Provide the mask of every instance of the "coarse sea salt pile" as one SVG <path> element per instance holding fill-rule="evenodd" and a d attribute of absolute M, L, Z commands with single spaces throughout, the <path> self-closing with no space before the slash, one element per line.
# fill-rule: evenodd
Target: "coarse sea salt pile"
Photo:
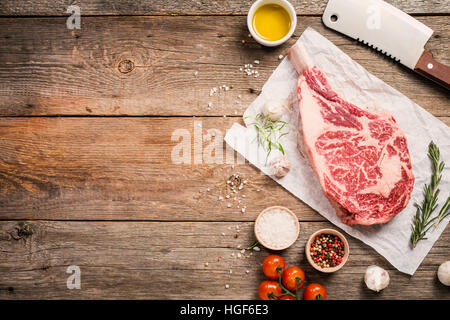
<path fill-rule="evenodd" d="M 275 208 L 266 212 L 259 218 L 255 229 L 261 240 L 261 241 L 272 248 L 285 248 L 291 245 L 297 239 L 297 228 L 296 223 L 291 214 L 281 209 Z"/>

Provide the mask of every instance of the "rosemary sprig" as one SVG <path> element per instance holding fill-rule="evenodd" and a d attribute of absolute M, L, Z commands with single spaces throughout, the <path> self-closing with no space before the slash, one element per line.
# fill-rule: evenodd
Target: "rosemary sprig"
<path fill-rule="evenodd" d="M 282 132 L 288 122 L 280 121 L 282 120 L 273 121 L 267 117 L 265 117 L 262 113 L 258 113 L 255 117 L 253 122 L 249 125 L 253 125 L 257 131 L 257 136 L 258 144 L 262 146 L 267 153 L 266 162 L 269 156 L 273 149 L 277 149 L 284 155 L 285 153 L 280 141 L 282 137 L 288 134 L 288 132 Z"/>
<path fill-rule="evenodd" d="M 437 207 L 437 202 L 440 191 L 438 187 L 442 177 L 442 172 L 445 165 L 443 161 L 440 161 L 440 152 L 438 147 L 431 140 L 428 150 L 428 156 L 432 162 L 432 173 L 430 185 L 425 184 L 424 191 L 424 199 L 421 205 L 414 203 L 417 209 L 413 221 L 411 239 L 414 248 L 420 240 L 427 239 L 426 235 L 435 222 L 434 226 L 436 227 L 443 219 L 449 215 L 450 197 L 449 197 L 437 216 L 433 218 L 430 217 Z"/>
<path fill-rule="evenodd" d="M 434 218 L 436 221 L 434 225 L 434 229 L 436 229 L 440 222 L 450 215 L 450 196 L 449 196 L 446 201 L 444 205 L 441 209 L 437 217 Z"/>

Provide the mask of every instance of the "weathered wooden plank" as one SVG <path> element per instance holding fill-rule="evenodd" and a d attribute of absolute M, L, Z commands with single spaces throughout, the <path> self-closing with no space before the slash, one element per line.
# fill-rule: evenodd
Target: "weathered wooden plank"
<path fill-rule="evenodd" d="M 238 118 L 219 118 L 45 118 L 0 118 L 0 219 L 82 219 L 203 220 L 253 220 L 259 212 L 267 206 L 277 203 L 291 207 L 302 220 L 324 220 L 320 216 L 252 166 L 238 164 L 232 153 L 229 161 L 222 137 Z M 233 192 L 227 188 L 226 181 L 235 172 L 249 181 L 244 190 L 246 198 L 239 197 L 235 202 Z M 173 148 L 180 143 L 183 130 L 189 137 L 184 140 L 191 155 L 187 159 L 188 164 L 177 164 L 172 161 Z M 193 148 L 194 140 L 202 139 L 202 134 L 205 139 L 217 140 L 223 156 L 209 160 L 203 155 L 214 154 L 207 151 L 207 146 L 215 146 L 206 140 L 203 144 L 203 151 Z M 242 215 L 241 210 L 243 205 L 247 206 L 246 213 Z M 202 163 L 195 163 L 198 154 Z M 228 193 L 233 195 L 230 199 L 225 198 Z M 220 195 L 225 201 L 218 201 Z M 228 203 L 233 204 L 232 208 L 227 207 Z M 236 167 L 231 169 L 235 161 Z"/>
<path fill-rule="evenodd" d="M 64 299 L 68 298 L 91 299 L 97 298 L 162 299 L 257 299 L 257 286 L 264 278 L 260 265 L 267 252 L 245 252 L 239 259 L 237 246 L 246 246 L 253 241 L 253 223 L 147 222 L 27 222 L 23 225 L 5 221 L 0 223 L 0 299 Z M 304 255 L 304 246 L 309 235 L 316 230 L 332 226 L 327 222 L 301 223 L 300 237 L 293 247 L 281 253 L 289 265 L 298 265 L 305 269 L 307 282 L 321 282 L 327 289 L 329 299 L 450 299 L 450 291 L 436 280 L 436 271 L 439 264 L 450 258 L 447 245 L 450 240 L 449 228 L 444 232 L 413 277 L 408 276 L 397 271 L 371 248 L 352 238 L 348 238 L 351 250 L 348 264 L 337 273 L 330 275 L 320 274 L 309 266 Z M 366 288 L 362 281 L 365 268 L 373 263 L 389 270 L 392 284 L 382 292 L 377 295 Z M 66 286 L 67 275 L 66 270 L 69 265 L 78 265 L 81 270 L 81 290 L 68 290 Z M 230 285 L 230 289 L 225 289 L 226 284 Z M 238 224 L 240 232 L 235 232 Z"/>
<path fill-rule="evenodd" d="M 322 217 L 251 165 L 238 163 L 231 150 L 227 150 L 222 138 L 234 122 L 241 122 L 241 118 L 135 118 L 83 118 L 20 118 L 0 118 L 0 219 L 113 220 L 179 220 L 212 221 L 252 221 L 261 210 L 268 206 L 278 204 L 292 208 L 301 221 L 324 220 Z M 227 188 L 226 181 L 233 173 L 239 173 L 248 183 L 235 201 L 233 191 Z M 181 142 L 186 148 L 186 163 L 178 164 L 182 153 L 174 150 Z M 201 141 L 203 136 L 202 150 L 193 146 L 195 141 Z M 217 159 L 212 149 L 217 138 Z M 450 125 L 450 116 L 443 121 Z M 245 215 L 240 211 L 246 205 Z M 220 195 L 225 200 L 219 201 Z M 180 134 L 185 135 L 182 141 Z M 225 198 L 230 193 L 230 199 Z"/>
<path fill-rule="evenodd" d="M 217 0 L 209 1 L 188 0 L 183 1 L 169 0 L 145 0 L 141 1 L 125 0 L 116 0 L 112 1 L 98 0 L 83 0 L 73 3 L 80 7 L 82 15 L 150 15 L 161 14 L 165 15 L 170 14 L 192 15 L 203 14 L 225 15 L 236 14 L 246 14 L 253 1 L 228 0 L 224 1 Z M 19 1 L 9 0 L 3 0 L 0 9 L 0 15 L 8 15 L 31 16 L 35 15 L 44 16 L 62 16 L 66 15 L 66 9 L 72 3 L 62 0 L 40 0 L 36 1 L 26 0 Z M 421 0 L 411 1 L 391 0 L 387 0 L 387 2 L 408 13 L 413 14 L 437 14 L 450 13 L 450 6 L 448 1 L 436 0 L 429 1 Z M 328 0 L 290 0 L 299 15 L 321 15 L 327 4 Z"/>
<path fill-rule="evenodd" d="M 324 35 L 368 70 L 437 116 L 449 116 L 449 96 L 445 90 L 402 66 L 339 34 L 323 27 L 320 17 L 301 17 L 294 37 L 280 48 L 263 48 L 247 36 L 246 21 L 244 16 L 159 17 L 83 17 L 82 29 L 72 32 L 67 29 L 64 18 L 36 18 L 24 19 L 0 18 L 0 110 L 0 115 L 221 115 L 241 114 L 255 97 L 254 89 L 259 90 L 279 63 L 278 56 L 285 53 L 307 26 L 311 26 Z M 427 45 L 441 62 L 450 64 L 448 45 L 450 38 L 450 27 L 446 16 L 419 18 L 437 32 Z M 256 68 L 260 74 L 259 78 L 249 77 L 238 69 L 247 63 L 252 63 L 256 58 L 262 62 Z M 232 90 L 209 97 L 210 89 L 224 85 L 234 86 Z M 208 110 L 208 102 L 214 104 Z"/>

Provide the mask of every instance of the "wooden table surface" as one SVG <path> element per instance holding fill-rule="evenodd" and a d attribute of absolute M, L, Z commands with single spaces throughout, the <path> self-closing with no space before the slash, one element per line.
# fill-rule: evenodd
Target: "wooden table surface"
<path fill-rule="evenodd" d="M 81 30 L 69 30 L 66 26 L 68 0 L 1 0 L 0 9 L 0 299 L 79 299 L 106 298 L 149 299 L 256 299 L 259 282 L 264 280 L 260 265 L 268 251 L 240 253 L 238 246 L 246 247 L 253 242 L 253 223 L 260 210 L 271 205 L 285 205 L 297 214 L 301 228 L 300 238 L 294 246 L 282 253 L 289 265 L 296 264 L 305 269 L 308 281 L 325 284 L 330 299 L 450 299 L 450 290 L 437 282 L 436 271 L 439 264 L 450 259 L 450 229 L 445 230 L 413 277 L 398 272 L 370 247 L 349 236 L 351 254 L 347 265 L 335 275 L 325 275 L 312 270 L 303 253 L 307 237 L 317 229 L 333 226 L 321 216 L 248 163 L 230 163 L 235 155 L 227 151 L 221 138 L 234 122 L 242 123 L 242 114 L 279 63 L 278 56 L 285 53 L 308 26 L 313 27 L 369 71 L 416 102 L 446 124 L 450 124 L 449 93 L 440 87 L 354 41 L 324 27 L 320 20 L 326 0 L 291 0 L 299 14 L 297 28 L 292 39 L 278 48 L 263 48 L 248 36 L 245 15 L 252 1 L 230 0 L 210 1 L 140 0 L 87 0 L 75 2 L 81 9 Z M 441 0 L 423 1 L 388 0 L 432 28 L 434 33 L 427 46 L 437 59 L 449 66 L 450 2 Z M 179 144 L 180 134 L 191 139 L 206 139 L 203 147 L 218 145 L 217 152 L 223 150 L 222 163 L 195 163 L 202 155 L 193 149 L 187 165 L 172 162 L 173 149 Z M 366 289 L 362 279 L 366 267 L 374 263 L 390 271 L 391 285 L 378 295 Z M 226 181 L 235 172 L 249 181 L 239 196 L 247 211 L 242 214 L 235 201 L 218 201 L 227 194 Z M 81 268 L 81 289 L 68 290 L 66 284 L 70 264 Z M 259 59 L 259 78 L 245 76 L 238 68 Z M 233 88 L 210 97 L 210 89 L 225 84 Z M 217 135 L 210 137 L 213 127 Z"/>

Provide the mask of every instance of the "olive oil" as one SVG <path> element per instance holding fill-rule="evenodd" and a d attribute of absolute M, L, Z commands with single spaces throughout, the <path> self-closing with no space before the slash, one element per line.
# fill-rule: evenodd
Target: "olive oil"
<path fill-rule="evenodd" d="M 291 25 L 291 19 L 289 13 L 281 6 L 277 4 L 267 4 L 258 8 L 255 12 L 252 19 L 252 25 L 255 32 L 263 39 L 269 41 L 276 41 L 281 39 L 287 35 L 290 29 Z"/>

